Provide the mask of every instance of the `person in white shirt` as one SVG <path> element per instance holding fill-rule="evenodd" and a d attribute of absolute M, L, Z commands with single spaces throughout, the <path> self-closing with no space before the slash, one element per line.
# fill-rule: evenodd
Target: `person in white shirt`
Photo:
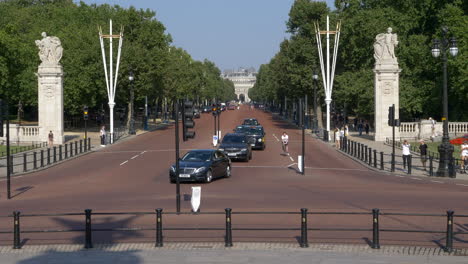
<path fill-rule="evenodd" d="M 468 166 L 468 141 L 466 138 L 461 146 L 461 156 L 463 168 L 466 168 L 464 167 Z"/>
<path fill-rule="evenodd" d="M 106 135 L 105 126 L 102 126 L 100 132 L 101 143 L 101 147 L 104 147 L 105 145 L 105 139 Z"/>
<path fill-rule="evenodd" d="M 289 137 L 286 132 L 283 132 L 283 133 L 281 137 L 283 153 L 289 154 L 288 149 L 288 145 Z"/>
<path fill-rule="evenodd" d="M 406 165 L 410 166 L 409 165 L 409 161 L 411 154 L 410 149 L 410 145 L 407 140 L 404 140 L 403 144 L 402 145 L 403 164 L 404 169 L 406 169 Z"/>

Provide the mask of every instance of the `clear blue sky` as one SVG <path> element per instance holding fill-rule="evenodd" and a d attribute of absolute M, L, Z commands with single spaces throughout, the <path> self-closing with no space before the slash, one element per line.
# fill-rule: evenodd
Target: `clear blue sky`
<path fill-rule="evenodd" d="M 221 70 L 252 66 L 257 69 L 262 64 L 267 63 L 278 52 L 280 42 L 287 37 L 285 24 L 288 19 L 288 14 L 294 0 L 113 0 L 109 1 L 97 0 L 87 0 L 83 2 L 102 4 L 102 3 L 117 4 L 123 7 L 133 6 L 137 8 L 150 9 L 156 11 L 156 18 L 166 26 L 166 31 L 172 36 L 174 45 L 185 49 L 197 60 L 202 60 L 206 58 L 214 62 Z M 325 0 L 331 8 L 335 0 Z"/>

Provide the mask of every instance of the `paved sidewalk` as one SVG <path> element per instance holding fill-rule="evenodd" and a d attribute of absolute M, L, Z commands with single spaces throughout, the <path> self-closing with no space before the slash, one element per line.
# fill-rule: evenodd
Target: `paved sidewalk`
<path fill-rule="evenodd" d="M 349 264 L 367 263 L 396 264 L 401 263 L 424 264 L 433 263 L 456 264 L 467 263 L 466 251 L 460 251 L 449 254 L 437 248 L 406 247 L 400 246 L 382 246 L 381 250 L 372 249 L 367 246 L 359 245 L 312 244 L 307 248 L 300 248 L 297 244 L 289 243 L 236 243 L 230 248 L 225 248 L 223 243 L 166 243 L 163 248 L 155 248 L 153 244 L 135 244 L 95 245 L 95 249 L 84 250 L 81 245 L 24 246 L 24 249 L 16 250 L 5 247 L 0 247 L 0 263 L 31 264 L 47 263 L 51 264 L 60 263 L 94 263 L 111 264 L 118 263 L 125 264 L 156 263 L 201 263 L 205 264 L 214 263 L 268 263 L 272 264 L 295 263 L 336 264 L 344 263 Z"/>

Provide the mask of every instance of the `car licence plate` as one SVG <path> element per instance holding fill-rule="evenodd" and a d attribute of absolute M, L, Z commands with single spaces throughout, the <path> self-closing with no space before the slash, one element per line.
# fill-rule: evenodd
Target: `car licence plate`
<path fill-rule="evenodd" d="M 190 174 L 180 174 L 179 177 L 182 178 L 190 178 Z"/>
<path fill-rule="evenodd" d="M 237 153 L 228 153 L 228 156 L 234 156 L 235 158 L 236 154 Z"/>

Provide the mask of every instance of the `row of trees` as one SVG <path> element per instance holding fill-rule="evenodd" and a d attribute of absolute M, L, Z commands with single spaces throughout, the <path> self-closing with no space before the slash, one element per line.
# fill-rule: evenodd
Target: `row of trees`
<path fill-rule="evenodd" d="M 35 73 L 40 62 L 35 40 L 41 39 L 41 31 L 60 38 L 64 50 L 61 62 L 66 74 L 64 80 L 64 101 L 65 111 L 70 114 L 80 113 L 84 104 L 96 109 L 107 104 L 107 95 L 101 51 L 98 34 L 98 26 L 102 26 L 104 35 L 109 31 L 109 19 L 113 20 L 114 27 L 113 32 L 118 32 L 121 24 L 124 28 L 124 37 L 119 75 L 117 84 L 116 99 L 117 106 L 129 103 L 129 83 L 128 74 L 131 68 L 135 76 L 134 86 L 137 105 L 142 104 L 145 96 L 152 102 L 162 101 L 165 97 L 170 101 L 175 98 L 187 98 L 195 100 L 213 99 L 228 100 L 235 99 L 233 83 L 220 77 L 220 71 L 212 61 L 196 61 L 183 49 L 171 46 L 171 35 L 165 32 L 165 26 L 155 18 L 155 11 L 138 9 L 131 7 L 127 9 L 117 6 L 75 3 L 71 0 L 0 0 L 0 98 L 7 98 L 15 104 L 20 101 L 31 110 L 37 108 L 37 79 Z M 114 55 L 117 54 L 117 45 L 114 45 Z"/>
<path fill-rule="evenodd" d="M 332 97 L 336 109 L 368 119 L 372 119 L 374 110 L 374 74 L 372 70 L 374 66 L 373 47 L 375 36 L 390 27 L 398 34 L 399 44 L 395 51 L 402 71 L 400 77 L 400 117 L 404 120 L 433 117 L 440 118 L 442 114 L 442 67 L 440 58 L 436 59 L 431 56 L 432 39 L 441 37 L 441 25 L 449 26 L 449 34 L 457 39 L 459 53 L 457 57 L 448 59 L 449 114 L 450 120 L 468 120 L 467 106 L 468 98 L 468 57 L 467 53 L 468 35 L 467 2 L 459 0 L 335 0 L 336 10 L 327 9 L 326 3 L 309 0 L 296 0 L 292 5 L 287 23 L 287 30 L 292 36 L 280 43 L 280 50 L 268 63 L 260 67 L 256 84 L 248 95 L 256 101 L 278 101 L 286 96 L 294 100 L 307 94 L 311 98 L 313 87 L 312 74 L 315 69 L 321 78 L 318 54 L 313 22 L 318 21 L 323 29 L 328 14 L 334 27 L 336 20 L 342 20 L 342 27 L 334 87 Z M 320 104 L 324 106 L 324 91 L 320 80 Z"/>

